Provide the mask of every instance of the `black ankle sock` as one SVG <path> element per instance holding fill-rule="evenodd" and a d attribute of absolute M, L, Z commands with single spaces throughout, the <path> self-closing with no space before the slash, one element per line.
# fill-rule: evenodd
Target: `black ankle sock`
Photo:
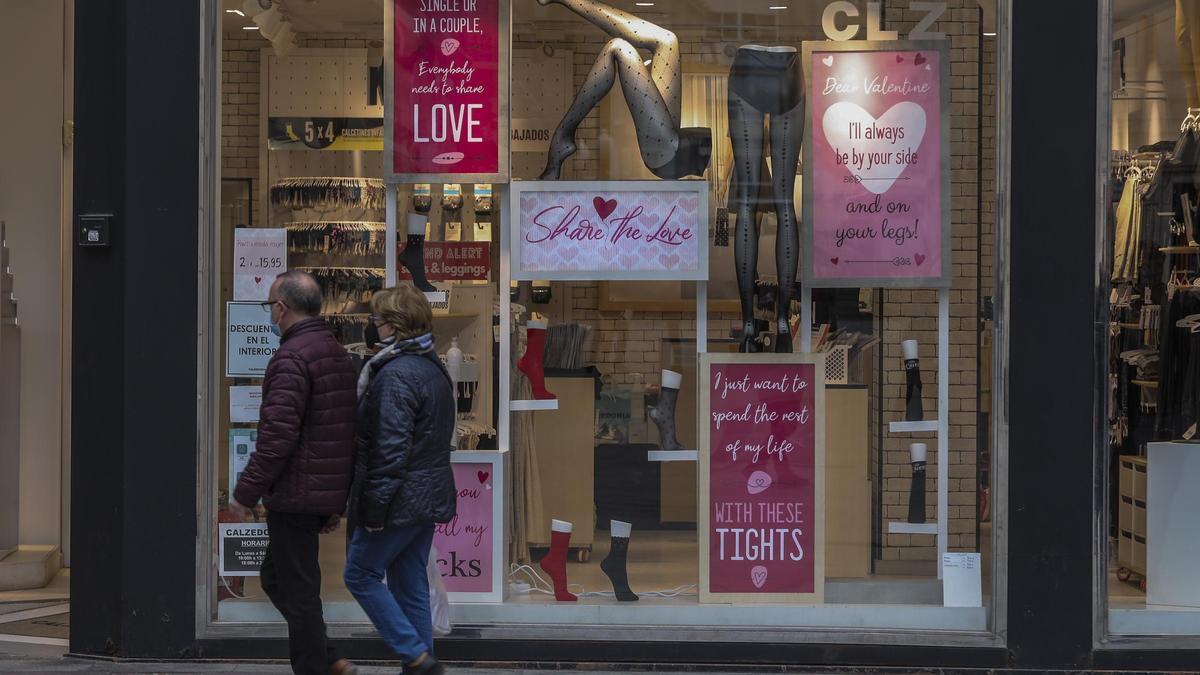
<path fill-rule="evenodd" d="M 627 575 L 627 555 L 629 543 L 629 538 L 621 537 L 612 537 L 609 553 L 601 563 L 600 567 L 612 584 L 617 600 L 623 602 L 639 600 L 639 596 L 630 590 Z"/>
<path fill-rule="evenodd" d="M 424 292 L 434 292 L 438 290 L 428 282 L 425 276 L 423 253 L 424 235 L 411 235 L 407 239 L 405 248 L 398 257 L 399 262 L 409 271 L 417 288 Z"/>

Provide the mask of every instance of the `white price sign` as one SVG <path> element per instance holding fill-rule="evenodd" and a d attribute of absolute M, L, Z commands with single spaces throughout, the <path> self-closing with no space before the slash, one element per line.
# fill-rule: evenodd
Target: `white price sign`
<path fill-rule="evenodd" d="M 269 290 L 276 276 L 287 271 L 287 230 L 280 228 L 241 228 L 234 231 L 235 236 L 233 265 L 234 269 L 234 300 L 268 300 Z"/>

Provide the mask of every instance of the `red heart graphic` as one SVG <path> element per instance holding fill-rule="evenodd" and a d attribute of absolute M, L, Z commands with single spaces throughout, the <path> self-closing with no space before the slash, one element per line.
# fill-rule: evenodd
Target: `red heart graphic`
<path fill-rule="evenodd" d="M 835 265 L 838 265 L 839 263 L 840 258 L 836 257 L 834 257 L 829 260 Z"/>
<path fill-rule="evenodd" d="M 914 255 L 914 260 L 917 266 L 921 266 L 926 259 L 925 255 L 918 253 Z"/>
<path fill-rule="evenodd" d="M 914 64 L 918 66 L 923 64 L 928 60 L 919 52 L 914 59 Z"/>
<path fill-rule="evenodd" d="M 900 63 L 904 62 L 905 58 L 897 54 L 896 59 L 896 63 Z"/>
<path fill-rule="evenodd" d="M 477 477 L 480 483 L 481 484 L 485 484 L 489 477 L 490 477 L 490 473 L 485 471 L 477 471 Z"/>
<path fill-rule="evenodd" d="M 255 277 L 254 277 L 256 284 L 260 284 L 262 280 L 262 277 L 258 276 L 257 276 Z"/>
<path fill-rule="evenodd" d="M 597 213 L 602 220 L 606 220 L 609 215 L 611 215 L 617 206 L 617 202 L 614 198 L 606 201 L 601 196 L 596 196 L 593 200 L 593 205 Z"/>

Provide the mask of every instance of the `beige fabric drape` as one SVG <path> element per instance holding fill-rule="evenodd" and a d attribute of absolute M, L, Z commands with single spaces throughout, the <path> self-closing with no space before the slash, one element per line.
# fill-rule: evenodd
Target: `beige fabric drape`
<path fill-rule="evenodd" d="M 1188 107 L 1200 108 L 1200 0 L 1176 0 L 1175 26 L 1177 46 L 1179 51 L 1181 68 L 1187 95 Z"/>
<path fill-rule="evenodd" d="M 526 563 L 530 561 L 528 532 L 547 522 L 544 513 L 540 476 L 538 465 L 532 412 L 516 412 L 511 414 L 511 450 L 512 494 L 510 498 L 509 525 L 512 536 L 510 542 L 510 560 L 517 563 Z M 517 360 L 525 351 L 524 334 L 514 320 L 511 344 L 511 367 L 510 374 L 513 385 L 512 400 L 527 400 L 532 398 L 531 386 L 527 378 L 516 367 Z"/>

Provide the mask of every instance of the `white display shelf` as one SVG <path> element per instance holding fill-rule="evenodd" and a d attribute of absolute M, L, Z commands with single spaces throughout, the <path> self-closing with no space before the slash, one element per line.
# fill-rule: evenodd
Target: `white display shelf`
<path fill-rule="evenodd" d="M 905 522 L 888 522 L 888 534 L 919 534 L 938 535 L 938 525 L 936 522 L 932 523 L 917 523 L 917 524 Z"/>
<path fill-rule="evenodd" d="M 510 401 L 510 411 L 535 411 L 556 410 L 560 407 L 557 399 L 549 400 L 514 400 Z"/>
<path fill-rule="evenodd" d="M 694 461 L 698 461 L 698 452 L 695 450 L 675 450 L 673 451 L 659 450 L 648 451 L 648 461 L 655 462 Z"/>
<path fill-rule="evenodd" d="M 889 423 L 889 433 L 896 433 L 937 432 L 939 421 L 935 419 L 933 420 L 911 421 L 897 421 Z"/>

